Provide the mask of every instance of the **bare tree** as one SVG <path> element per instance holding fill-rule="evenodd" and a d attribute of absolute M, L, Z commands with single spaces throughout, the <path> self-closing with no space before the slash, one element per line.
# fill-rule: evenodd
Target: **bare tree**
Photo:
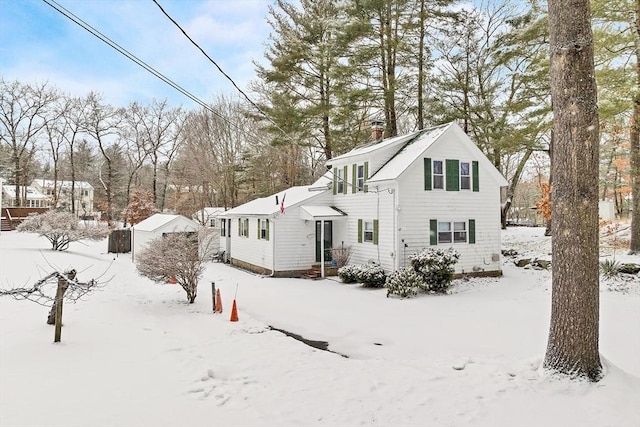
<path fill-rule="evenodd" d="M 84 118 L 85 129 L 88 135 L 96 141 L 99 150 L 103 158 L 103 164 L 106 168 L 106 177 L 101 177 L 100 181 L 106 196 L 106 216 L 107 222 L 111 225 L 114 218 L 114 194 L 117 169 L 116 158 L 121 151 L 122 141 L 117 139 L 116 137 L 121 118 L 119 112 L 109 105 L 103 103 L 100 95 L 92 92 L 88 96 L 86 114 Z"/>
<path fill-rule="evenodd" d="M 144 107 L 136 103 L 132 104 L 129 109 L 130 119 L 134 124 L 139 135 L 139 141 L 144 144 L 146 154 L 150 159 L 152 167 L 152 193 L 157 207 L 162 211 L 165 204 L 165 197 L 171 163 L 175 156 L 179 143 L 178 137 L 180 132 L 182 112 L 181 108 L 170 108 L 166 100 L 160 101 L 154 99 L 150 106 Z M 161 189 L 159 183 L 161 170 L 164 174 L 164 180 Z"/>
<path fill-rule="evenodd" d="M 72 269 L 65 272 L 55 271 L 51 273 L 39 280 L 30 288 L 16 288 L 5 290 L 0 289 L 0 296 L 10 296 L 19 300 L 28 300 L 46 306 L 52 306 L 46 322 L 49 324 L 55 324 L 55 329 L 54 342 L 59 342 L 61 339 L 62 315 L 63 301 L 77 302 L 83 297 L 102 286 L 96 279 L 92 279 L 87 282 L 81 282 L 77 280 L 76 271 Z"/>
<path fill-rule="evenodd" d="M 68 249 L 70 243 L 82 240 L 101 240 L 107 237 L 109 233 L 109 228 L 103 223 L 92 224 L 92 223 L 80 223 L 73 213 L 67 212 L 51 210 L 41 214 L 31 215 L 18 226 L 17 232 L 31 232 L 36 233 L 48 239 L 52 246 L 52 250 L 61 251 Z"/>
<path fill-rule="evenodd" d="M 173 278 L 186 291 L 188 303 L 193 303 L 197 295 L 198 282 L 204 271 L 207 262 L 211 260 L 212 252 L 212 242 L 210 229 L 203 228 L 198 232 L 187 233 L 183 232 L 169 233 L 164 236 L 151 241 L 148 246 L 136 256 L 136 267 L 140 275 L 148 278 L 157 283 L 166 283 Z"/>
<path fill-rule="evenodd" d="M 552 157 L 553 189 L 552 232 L 552 300 L 550 329 L 544 367 L 565 374 L 597 381 L 601 378 L 602 370 L 599 354 L 598 186 L 599 142 L 599 123 L 594 65 L 594 51 L 589 0 L 573 0 L 569 3 L 559 0 L 548 0 L 551 62 L 550 75 L 554 123 L 554 139 Z"/>
<path fill-rule="evenodd" d="M 76 143 L 84 128 L 86 128 L 83 118 L 85 116 L 86 100 L 82 98 L 75 98 L 67 97 L 65 100 L 64 112 L 61 118 L 64 122 L 62 135 L 66 143 L 68 151 L 69 167 L 71 186 L 71 194 L 75 195 L 76 171 Z M 76 198 L 72 195 L 71 200 L 71 212 L 75 214 L 77 209 L 75 205 Z"/>
<path fill-rule="evenodd" d="M 47 114 L 50 107 L 57 97 L 56 92 L 48 88 L 46 84 L 32 86 L 16 82 L 9 82 L 1 78 L 0 83 L 0 142 L 9 146 L 11 159 L 13 184 L 15 185 L 16 205 L 21 206 L 21 196 L 20 188 L 28 185 L 27 169 L 36 145 L 36 137 L 49 121 Z"/>
<path fill-rule="evenodd" d="M 640 253 L 640 0 L 635 0 L 635 35 L 634 39 L 635 43 L 636 71 L 636 88 L 633 103 L 633 111 L 630 129 L 630 143 L 632 179 L 632 199 L 633 203 L 632 212 L 631 230 L 630 253 L 633 254 Z"/>

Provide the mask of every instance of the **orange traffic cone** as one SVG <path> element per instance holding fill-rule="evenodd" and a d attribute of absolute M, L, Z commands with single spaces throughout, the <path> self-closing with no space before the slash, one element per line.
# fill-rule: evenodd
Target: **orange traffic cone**
<path fill-rule="evenodd" d="M 232 322 L 236 322 L 239 320 L 238 317 L 237 311 L 236 300 L 234 299 L 232 307 L 232 310 L 230 320 Z"/>
<path fill-rule="evenodd" d="M 219 313 L 222 313 L 223 309 L 222 306 L 220 290 L 219 288 L 216 293 L 216 298 L 215 311 Z"/>

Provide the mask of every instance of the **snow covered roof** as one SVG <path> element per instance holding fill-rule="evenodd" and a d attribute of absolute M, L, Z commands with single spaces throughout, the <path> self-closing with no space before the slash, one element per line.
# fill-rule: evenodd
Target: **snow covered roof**
<path fill-rule="evenodd" d="M 329 165 L 336 163 L 342 163 L 344 160 L 370 153 L 376 151 L 388 149 L 392 150 L 396 147 L 400 147 L 408 141 L 412 139 L 424 131 L 419 131 L 409 134 L 385 139 L 379 142 L 370 142 L 356 147 L 347 153 L 334 157 L 325 163 Z"/>
<path fill-rule="evenodd" d="M 200 228 L 199 224 L 186 217 L 180 215 L 157 213 L 144 220 L 130 228 L 140 231 L 153 231 L 167 224 L 177 220 L 182 220 L 187 221 L 193 225 L 194 229 Z"/>
<path fill-rule="evenodd" d="M 41 200 L 49 198 L 32 186 L 26 187 L 26 192 L 27 200 Z M 16 198 L 15 185 L 3 185 L 2 188 L 3 192 L 10 198 L 14 199 Z M 19 191 L 23 191 L 24 187 L 20 186 Z"/>
<path fill-rule="evenodd" d="M 301 219 L 312 220 L 320 218 L 335 218 L 346 217 L 346 214 L 333 207 L 329 206 L 315 205 L 301 205 Z"/>
<path fill-rule="evenodd" d="M 260 215 L 262 216 L 275 214 L 280 212 L 280 205 L 284 196 L 284 204 L 285 210 L 310 200 L 324 193 L 324 191 L 316 191 L 310 190 L 314 186 L 295 186 L 270 196 L 253 200 L 244 204 L 224 212 L 223 216 L 254 215 Z"/>
<path fill-rule="evenodd" d="M 32 182 L 32 185 L 37 185 L 43 188 L 54 188 L 54 180 L 37 179 Z M 92 185 L 85 181 L 75 181 L 75 188 L 86 189 L 93 189 Z M 71 188 L 73 181 L 57 181 L 57 188 Z"/>
<path fill-rule="evenodd" d="M 443 134 L 449 129 L 452 123 L 428 129 L 413 134 L 414 138 L 406 141 L 406 145 L 378 171 L 368 179 L 368 182 L 372 182 L 396 179 L 399 176 L 427 149 Z"/>

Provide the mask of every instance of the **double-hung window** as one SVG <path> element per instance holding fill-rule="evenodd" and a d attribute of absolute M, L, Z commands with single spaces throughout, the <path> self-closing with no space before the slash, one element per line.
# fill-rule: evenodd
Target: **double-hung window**
<path fill-rule="evenodd" d="M 442 160 L 433 160 L 433 189 L 444 189 L 444 166 Z"/>
<path fill-rule="evenodd" d="M 438 244 L 449 243 L 467 243 L 467 235 L 466 222 L 441 222 L 439 221 L 437 226 L 438 228 Z"/>
<path fill-rule="evenodd" d="M 336 170 L 337 176 L 337 193 L 340 194 L 344 192 L 345 184 L 345 179 L 344 172 L 342 168 L 340 168 Z"/>
<path fill-rule="evenodd" d="M 471 190 L 471 164 L 468 162 L 460 162 L 460 190 Z"/>
<path fill-rule="evenodd" d="M 358 165 L 357 168 L 357 181 L 356 179 L 357 185 L 357 191 L 361 192 L 364 191 L 364 179 L 365 181 L 364 172 L 364 165 Z"/>
<path fill-rule="evenodd" d="M 371 221 L 364 221 L 364 223 L 363 238 L 364 242 L 373 242 L 374 231 L 373 222 Z"/>
<path fill-rule="evenodd" d="M 258 219 L 258 224 L 259 228 L 258 233 L 258 239 L 265 240 L 269 240 L 269 221 L 266 219 Z"/>

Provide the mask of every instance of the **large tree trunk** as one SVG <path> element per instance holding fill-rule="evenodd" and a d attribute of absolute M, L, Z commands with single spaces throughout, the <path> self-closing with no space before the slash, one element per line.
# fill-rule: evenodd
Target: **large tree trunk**
<path fill-rule="evenodd" d="M 631 122 L 630 139 L 631 169 L 632 173 L 632 208 L 630 254 L 640 253 L 640 0 L 635 0 L 636 47 L 636 71 L 637 85 L 633 105 L 633 113 Z"/>
<path fill-rule="evenodd" d="M 553 184 L 552 235 L 552 301 L 550 329 L 544 367 L 568 375 L 588 378 L 594 382 L 601 378 L 602 370 L 598 349 L 599 335 L 598 217 L 598 193 L 599 129 L 593 53 L 593 37 L 590 25 L 590 11 L 589 0 L 549 0 L 549 17 L 551 64 L 550 74 L 555 136 L 552 159 Z"/>

